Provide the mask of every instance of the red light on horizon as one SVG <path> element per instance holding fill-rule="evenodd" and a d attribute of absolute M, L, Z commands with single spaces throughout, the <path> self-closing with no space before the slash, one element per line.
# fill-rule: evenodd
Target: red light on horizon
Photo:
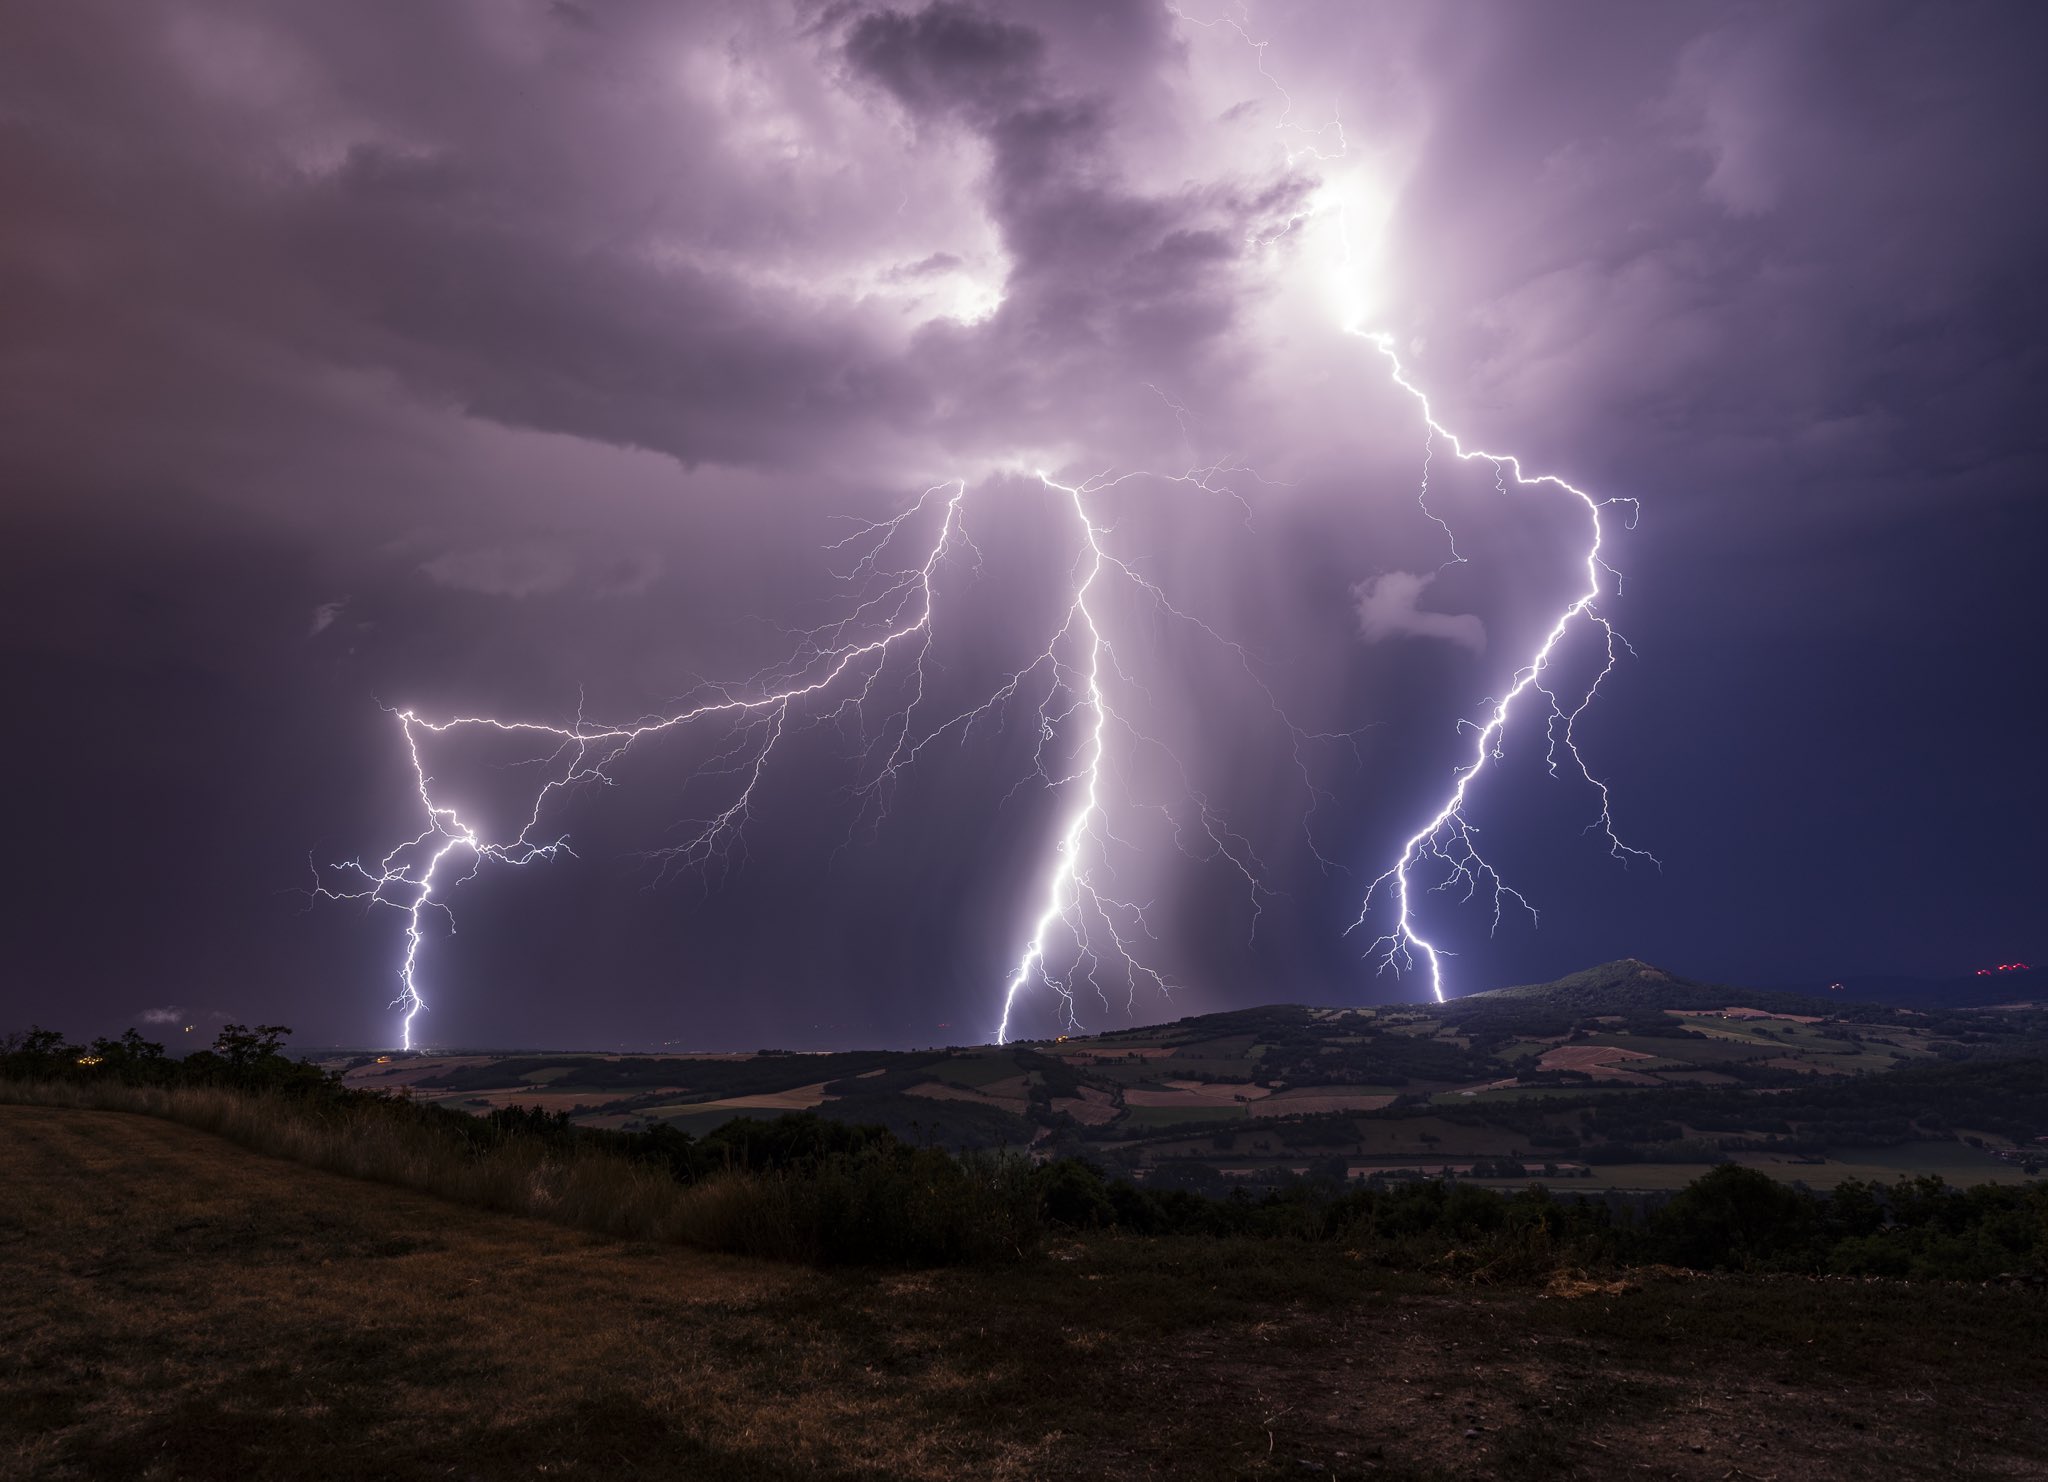
<path fill-rule="evenodd" d="M 2032 970 L 2029 964 L 2022 962 L 2001 963 L 1989 968 L 1983 968 L 1976 970 L 1976 976 L 1990 976 L 2000 973 Z"/>

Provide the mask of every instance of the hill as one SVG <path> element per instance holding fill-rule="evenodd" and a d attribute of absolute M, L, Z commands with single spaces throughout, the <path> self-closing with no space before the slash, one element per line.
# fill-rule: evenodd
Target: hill
<path fill-rule="evenodd" d="M 1825 993 L 1816 994 L 1736 988 L 1681 977 L 1634 958 L 1612 961 L 1550 982 L 1482 991 L 1453 1001 L 1465 1005 L 1510 1001 L 1542 1003 L 1564 1009 L 1598 1013 L 1627 1012 L 1634 1009 L 1707 1010 L 1738 1003 L 1783 1012 L 1827 1013 L 1841 1005 L 1827 1003 Z"/>
<path fill-rule="evenodd" d="M 584 1126 L 705 1132 L 729 1120 L 802 1109 L 951 1148 L 1028 1147 L 1043 1155 L 1073 1154 L 1135 1179 L 1214 1192 L 1314 1172 L 1370 1179 L 1457 1174 L 1511 1185 L 1539 1178 L 1582 1190 L 1649 1191 L 1677 1188 L 1717 1161 L 1735 1160 L 1810 1185 L 1934 1173 L 1958 1184 L 2026 1180 L 2048 1152 L 2048 1107 L 2021 1089 L 1978 1095 L 1977 1083 L 2048 1074 L 2048 1011 L 2029 1008 L 1913 1008 L 1712 985 L 1627 959 L 1544 984 L 1516 986 L 1436 1004 L 1337 1008 L 1277 1005 L 1185 1018 L 1174 1023 L 996 1047 L 705 1057 L 550 1054 L 356 1057 L 344 1064 L 349 1085 L 395 1091 L 477 1113 L 519 1104 L 567 1114 Z M 1955 1068 L 1948 1077 L 1907 1074 L 1931 1067 Z"/>

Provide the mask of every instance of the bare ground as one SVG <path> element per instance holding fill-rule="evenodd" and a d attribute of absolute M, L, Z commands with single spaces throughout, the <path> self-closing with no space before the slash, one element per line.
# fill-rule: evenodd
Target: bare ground
<path fill-rule="evenodd" d="M 2048 1477 L 2048 1307 L 2035 1294 L 1997 1289 L 1667 1275 L 1490 1290 L 1383 1271 L 1336 1250 L 1278 1244 L 1089 1240 L 1021 1269 L 831 1275 L 589 1236 L 269 1159 L 184 1127 L 126 1114 L 0 1106 L 0 1476 L 47 1478 L 957 1478 L 1516 1477 L 1845 1478 Z"/>

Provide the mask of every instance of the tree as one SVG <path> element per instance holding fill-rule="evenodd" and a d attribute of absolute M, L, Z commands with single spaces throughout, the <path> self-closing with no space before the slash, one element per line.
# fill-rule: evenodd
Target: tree
<path fill-rule="evenodd" d="M 131 1026 L 117 1040 L 101 1036 L 92 1042 L 91 1053 L 106 1063 L 132 1064 L 165 1060 L 165 1047 L 161 1043 L 144 1040 L 138 1031 Z"/>
<path fill-rule="evenodd" d="M 182 1079 L 221 1082 L 247 1089 L 307 1091 L 338 1085 L 338 1080 L 309 1062 L 294 1060 L 282 1053 L 283 1039 L 291 1033 L 289 1027 L 275 1024 L 251 1026 L 230 1023 L 223 1026 L 210 1050 L 197 1051 L 182 1062 Z"/>
<path fill-rule="evenodd" d="M 1105 1181 L 1099 1171 L 1081 1160 L 1066 1158 L 1043 1165 L 1036 1174 L 1041 1210 L 1047 1218 L 1058 1224 L 1075 1229 L 1099 1228 L 1114 1222 L 1115 1213 Z"/>
<path fill-rule="evenodd" d="M 1728 1162 L 1718 1166 L 1682 1190 L 1658 1214 L 1655 1229 L 1657 1242 L 1675 1263 L 1702 1269 L 1762 1269 L 1810 1266 L 1813 1262 L 1817 1220 L 1816 1201 L 1756 1170 Z"/>
<path fill-rule="evenodd" d="M 62 1032 L 32 1026 L 27 1032 L 9 1036 L 8 1050 L 10 1054 L 37 1060 L 53 1060 L 72 1061 L 83 1052 L 83 1047 L 67 1041 Z"/>
<path fill-rule="evenodd" d="M 235 1069 L 249 1069 L 268 1059 L 284 1059 L 281 1053 L 283 1041 L 292 1031 L 283 1025 L 258 1025 L 253 1028 L 235 1023 L 223 1025 L 212 1047 L 213 1051 Z"/>

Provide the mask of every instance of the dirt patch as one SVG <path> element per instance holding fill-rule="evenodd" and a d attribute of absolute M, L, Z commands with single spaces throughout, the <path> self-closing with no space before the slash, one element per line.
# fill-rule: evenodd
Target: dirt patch
<path fill-rule="evenodd" d="M 638 1087 L 630 1091 L 587 1089 L 569 1091 L 550 1091 L 526 1085 L 498 1089 L 441 1093 L 421 1098 L 461 1109 L 478 1111 L 513 1106 L 535 1107 L 547 1112 L 572 1112 L 579 1107 L 595 1108 L 622 1099 L 625 1095 L 648 1094 Z M 680 1092 L 685 1088 L 661 1088 L 673 1092 Z"/>
<path fill-rule="evenodd" d="M 1681 1313 L 1725 1323 L 1730 1287 L 1695 1290 L 1651 1276 L 1643 1280 L 1568 1279 L 1532 1301 L 1494 1303 L 1458 1297 L 1418 1298 L 1351 1314 L 1307 1316 L 1260 1330 L 1251 1342 L 1229 1332 L 1190 1335 L 1165 1359 L 1189 1375 L 1188 1405 L 1222 1403 L 1227 1390 L 1257 1396 L 1267 1476 L 1354 1478 L 1589 1479 L 1656 1477 L 1708 1482 L 1955 1475 L 1959 1466 L 1980 1477 L 2038 1476 L 2043 1428 L 2013 1391 L 1982 1403 L 1944 1381 L 1929 1385 L 1898 1372 L 1845 1382 L 1840 1367 L 1801 1371 L 1796 1352 L 1732 1344 L 1724 1335 L 1685 1343 L 1683 1356 L 1657 1358 L 1624 1337 L 1653 1311 L 1682 1325 Z M 1937 1411 L 1956 1402 L 1999 1424 L 2021 1426 L 1981 1445 L 1961 1439 L 1961 1421 Z M 1934 1436 L 1955 1436 L 1956 1462 L 1917 1448 Z"/>
<path fill-rule="evenodd" d="M 1209 1083 L 1186 1080 L 1168 1080 L 1163 1083 L 1166 1089 L 1134 1088 L 1125 1090 L 1125 1104 L 1131 1106 L 1233 1107 L 1249 1101 L 1257 1101 L 1273 1094 L 1269 1088 L 1245 1082 L 1227 1082 Z"/>
<path fill-rule="evenodd" d="M 1652 1085 L 1659 1084 L 1653 1076 L 1623 1068 L 1624 1062 L 1656 1059 L 1652 1055 L 1615 1046 L 1585 1045 L 1567 1045 L 1546 1051 L 1537 1061 L 1539 1069 L 1573 1071 L 1628 1084 Z"/>
<path fill-rule="evenodd" d="M 1639 1289 L 1639 1282 L 1629 1278 L 1598 1279 L 1589 1277 L 1582 1271 L 1562 1269 L 1553 1273 L 1544 1287 L 1544 1296 L 1573 1300 L 1593 1296 L 1611 1296 L 1622 1295 Z"/>
<path fill-rule="evenodd" d="M 1398 1098 L 1389 1094 L 1366 1094 L 1336 1090 L 1313 1089 L 1301 1092 L 1286 1091 L 1250 1105 L 1249 1110 L 1253 1116 L 1268 1117 L 1333 1112 L 1376 1111 L 1392 1104 Z"/>
<path fill-rule="evenodd" d="M 815 1108 L 827 1099 L 826 1082 L 821 1082 L 780 1091 L 728 1097 L 714 1101 L 690 1104 L 687 1109 L 691 1111 L 795 1111 Z"/>
<path fill-rule="evenodd" d="M 439 1076 L 451 1070 L 493 1064 L 504 1057 L 478 1055 L 473 1056 L 421 1057 L 394 1056 L 387 1061 L 357 1067 L 344 1073 L 343 1084 L 360 1089 L 390 1089 L 412 1085 L 421 1080 Z"/>
<path fill-rule="evenodd" d="M 1071 1116 L 1084 1125 L 1103 1125 L 1113 1121 L 1121 1114 L 1112 1094 L 1102 1088 L 1083 1086 L 1078 1097 L 1056 1097 L 1051 1100 L 1051 1109 Z"/>
<path fill-rule="evenodd" d="M 1610 1045 L 1565 1045 L 1545 1052 L 1539 1063 L 1543 1069 L 1583 1070 L 1628 1060 L 1644 1060 L 1657 1058 L 1647 1053 Z"/>
<path fill-rule="evenodd" d="M 1127 1088 L 1122 1095 L 1125 1105 L 1131 1107 L 1191 1107 L 1219 1104 L 1212 1101 L 1199 1101 L 1186 1091 L 1154 1088 Z"/>

